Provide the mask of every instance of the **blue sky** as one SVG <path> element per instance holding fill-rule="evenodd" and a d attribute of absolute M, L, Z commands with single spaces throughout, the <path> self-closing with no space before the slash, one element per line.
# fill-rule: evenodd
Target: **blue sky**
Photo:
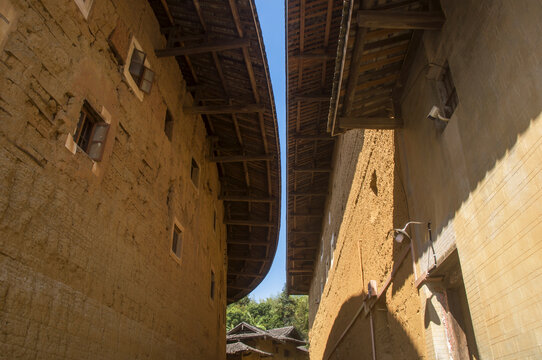
<path fill-rule="evenodd" d="M 285 234 L 286 226 L 286 199 L 285 195 L 286 177 L 286 117 L 285 94 L 286 89 L 285 66 L 285 30 L 284 17 L 285 13 L 283 0 L 256 0 L 256 5 L 264 40 L 274 94 L 279 128 L 281 159 L 282 192 L 281 207 L 281 225 L 279 237 L 279 242 L 276 255 L 269 273 L 262 282 L 249 296 L 257 300 L 263 300 L 282 291 L 286 278 L 285 274 L 286 238 Z"/>

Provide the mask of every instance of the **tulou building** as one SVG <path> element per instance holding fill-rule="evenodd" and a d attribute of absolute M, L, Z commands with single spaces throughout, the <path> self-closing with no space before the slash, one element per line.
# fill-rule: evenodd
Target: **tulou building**
<path fill-rule="evenodd" d="M 534 359 L 542 357 L 542 244 L 539 239 L 542 228 L 542 74 L 541 3 L 532 1 L 374 0 L 287 0 L 288 137 L 287 212 L 287 288 L 290 294 L 308 294 L 310 303 L 310 359 Z"/>
<path fill-rule="evenodd" d="M 277 246 L 280 204 L 280 160 L 276 117 L 267 63 L 254 0 L 0 0 L 0 359 L 226 359 L 225 306 L 251 292 L 268 272 Z"/>

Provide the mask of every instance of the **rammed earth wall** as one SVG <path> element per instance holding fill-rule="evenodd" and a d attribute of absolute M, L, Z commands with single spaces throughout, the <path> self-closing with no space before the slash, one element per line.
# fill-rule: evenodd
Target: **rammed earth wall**
<path fill-rule="evenodd" d="M 354 130 L 341 135 L 336 143 L 330 199 L 327 205 L 316 268 L 310 291 L 310 359 L 372 359 L 371 324 L 370 316 L 358 312 L 367 293 L 367 282 L 375 279 L 379 287 L 386 281 L 394 265 L 400 262 L 401 256 L 408 246 L 408 240 L 403 244 L 396 243 L 391 236 L 386 236 L 389 230 L 403 225 L 409 219 L 403 185 L 400 179 L 394 132 L 389 130 Z M 412 261 L 409 254 L 399 267 L 389 289 L 375 306 L 373 312 L 373 321 L 376 355 L 377 359 L 418 359 L 425 355 L 422 321 L 420 317 L 420 302 L 415 288 Z"/>
<path fill-rule="evenodd" d="M 206 131 L 200 119 L 182 114 L 182 106 L 191 102 L 177 64 L 173 58 L 157 60 L 153 50 L 166 45 L 147 0 L 95 0 L 86 20 L 73 0 L 9 0 L 0 2 L 0 11 L 7 19 L 0 28 L 0 234 L 0 357 L 8 359 L 23 358 L 126 359 L 141 358 L 164 359 L 220 359 L 225 357 L 225 226 L 219 220 L 214 231 L 213 218 L 223 219 L 223 209 L 217 200 L 219 185 L 216 165 L 206 162 Z M 156 75 L 152 90 L 141 102 L 128 83 L 109 40 L 114 29 L 120 27 L 128 41 L 133 34 L 143 49 Z M 66 146 L 74 132 L 85 100 L 111 124 L 102 162 L 96 163 L 80 150 L 73 154 Z M 181 260 L 177 261 L 171 253 L 171 235 L 174 218 L 183 230 Z M 172 141 L 163 133 L 166 108 L 172 113 L 174 120 Z M 190 181 L 191 158 L 199 163 L 200 173 L 197 187 Z M 210 268 L 215 272 L 215 299 L 210 299 Z"/>

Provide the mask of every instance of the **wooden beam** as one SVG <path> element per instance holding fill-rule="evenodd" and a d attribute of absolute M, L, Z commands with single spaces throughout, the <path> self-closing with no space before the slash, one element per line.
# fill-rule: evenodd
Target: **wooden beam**
<path fill-rule="evenodd" d="M 356 34 L 353 52 L 352 53 L 352 59 L 350 65 L 346 91 L 344 98 L 343 109 L 343 115 L 347 116 L 350 115 L 354 101 L 358 79 L 360 73 L 360 69 L 366 38 L 367 28 L 358 28 Z"/>
<path fill-rule="evenodd" d="M 378 69 L 386 65 L 398 63 L 403 61 L 404 57 L 403 54 L 401 54 L 390 58 L 386 58 L 375 61 L 365 63 L 364 65 L 360 66 L 360 71 L 363 72 L 371 70 Z"/>
<path fill-rule="evenodd" d="M 315 246 L 294 246 L 292 245 L 291 244 L 290 249 L 295 250 L 315 250 L 318 248 Z"/>
<path fill-rule="evenodd" d="M 183 46 L 171 48 L 159 49 L 155 50 L 155 55 L 159 58 L 172 56 L 193 55 L 212 52 L 215 51 L 222 51 L 248 47 L 250 44 L 249 40 L 243 39 L 236 39 L 232 40 L 218 40 L 192 45 Z"/>
<path fill-rule="evenodd" d="M 310 173 L 321 172 L 328 173 L 332 171 L 331 167 L 320 167 L 308 168 L 298 167 L 294 167 L 293 171 L 296 172 L 305 172 Z"/>
<path fill-rule="evenodd" d="M 296 217 L 322 217 L 323 215 L 323 214 L 305 213 L 294 213 L 290 215 Z"/>
<path fill-rule="evenodd" d="M 288 193 L 290 194 L 288 195 L 295 196 L 327 196 L 329 192 L 325 191 L 292 191 Z"/>
<path fill-rule="evenodd" d="M 338 124 L 340 128 L 347 129 L 396 129 L 401 127 L 402 123 L 398 119 L 386 117 L 355 117 L 351 116 L 349 117 L 340 117 Z"/>
<path fill-rule="evenodd" d="M 242 287 L 228 284 L 227 287 L 228 288 L 230 288 L 236 290 L 240 290 L 244 291 L 245 290 L 249 290 L 249 288 L 247 287 Z"/>
<path fill-rule="evenodd" d="M 392 83 L 396 81 L 399 75 L 400 74 L 394 73 L 384 77 L 378 78 L 374 80 L 362 82 L 357 87 L 356 91 L 360 91 L 388 83 Z"/>
<path fill-rule="evenodd" d="M 182 35 L 178 35 L 179 32 L 182 32 L 182 27 L 178 26 L 171 26 L 167 27 L 161 27 L 160 29 L 161 33 L 168 34 L 168 45 L 176 42 L 195 41 L 206 41 L 209 37 L 205 34 Z M 170 46 L 165 47 L 170 49 Z"/>
<path fill-rule="evenodd" d="M 242 276 L 249 277 L 253 277 L 260 278 L 263 276 L 258 274 L 253 274 L 244 272 L 240 272 L 230 271 L 228 269 L 227 275 Z"/>
<path fill-rule="evenodd" d="M 249 161 L 266 161 L 273 160 L 274 156 L 270 154 L 263 154 L 261 155 L 240 155 L 220 156 L 216 156 L 208 158 L 209 162 L 224 163 L 238 162 Z"/>
<path fill-rule="evenodd" d="M 229 244 L 236 245 L 249 245 L 262 246 L 266 246 L 270 244 L 266 241 L 249 239 L 248 240 L 244 240 L 228 239 L 227 242 L 228 246 Z"/>
<path fill-rule="evenodd" d="M 290 57 L 290 59 L 295 60 L 315 60 L 324 61 L 331 60 L 335 59 L 336 55 L 337 54 L 331 53 L 303 53 L 295 55 L 294 55 Z"/>
<path fill-rule="evenodd" d="M 169 21 L 172 25 L 176 23 L 175 22 L 172 16 L 166 0 L 161 0 L 161 3 L 164 10 L 165 11 Z"/>
<path fill-rule="evenodd" d="M 274 227 L 276 224 L 273 222 L 259 220 L 243 219 L 245 220 L 231 219 L 226 219 L 225 221 L 224 219 L 224 224 L 229 225 L 253 226 L 268 227 Z"/>
<path fill-rule="evenodd" d="M 406 42 L 410 40 L 411 36 L 411 34 L 407 33 L 403 34 L 376 41 L 368 43 L 364 46 L 364 50 L 367 51 L 375 49 L 378 49 L 387 46 L 399 46 L 402 42 Z"/>
<path fill-rule="evenodd" d="M 314 258 L 300 257 L 288 257 L 288 260 L 291 261 L 307 261 L 314 262 Z"/>
<path fill-rule="evenodd" d="M 229 201 L 236 202 L 259 202 L 272 203 L 276 201 L 275 197 L 264 196 L 234 195 L 219 195 L 219 200 Z"/>
<path fill-rule="evenodd" d="M 268 260 L 264 258 L 259 258 L 248 255 L 246 256 L 242 256 L 239 255 L 235 256 L 228 256 L 228 260 L 237 261 L 243 261 L 260 262 L 264 262 Z"/>
<path fill-rule="evenodd" d="M 394 112 L 395 118 L 396 118 L 402 121 L 401 103 L 404 91 L 405 86 L 407 81 L 417 53 L 419 48 L 422 41 L 423 32 L 421 30 L 417 30 L 413 32 L 412 37 L 409 43 L 409 46 L 402 65 L 399 76 L 395 85 L 393 89 L 392 96 Z"/>
<path fill-rule="evenodd" d="M 296 96 L 295 97 L 295 101 L 299 101 L 318 102 L 329 102 L 331 97 L 332 96 L 328 94 L 316 93 L 301 93 Z"/>
<path fill-rule="evenodd" d="M 396 46 L 377 51 L 369 52 L 363 54 L 363 60 L 365 61 L 372 60 L 391 55 L 401 54 L 407 51 L 408 47 L 408 44 L 402 44 L 397 46 Z"/>
<path fill-rule="evenodd" d="M 440 30 L 445 20 L 444 15 L 440 12 L 429 12 L 409 11 L 397 12 L 373 10 L 360 10 L 357 14 L 357 23 L 359 27 L 370 28 L 404 29 Z"/>
<path fill-rule="evenodd" d="M 323 134 L 321 135 L 306 135 L 298 134 L 293 136 L 295 140 L 299 140 L 316 141 L 333 141 L 336 139 L 335 138 L 328 135 Z"/>
<path fill-rule="evenodd" d="M 288 233 L 293 234 L 303 234 L 305 235 L 310 234 L 319 235 L 320 233 L 320 231 L 304 230 L 292 230 Z"/>
<path fill-rule="evenodd" d="M 209 115 L 214 114 L 226 114 L 245 113 L 249 113 L 264 112 L 266 108 L 262 105 L 258 104 L 246 104 L 242 105 L 210 105 L 198 106 L 184 107 L 185 114 L 205 114 Z"/>
<path fill-rule="evenodd" d="M 291 274 L 301 274 L 305 273 L 309 274 L 313 273 L 314 270 L 295 269 L 288 270 L 288 273 Z"/>

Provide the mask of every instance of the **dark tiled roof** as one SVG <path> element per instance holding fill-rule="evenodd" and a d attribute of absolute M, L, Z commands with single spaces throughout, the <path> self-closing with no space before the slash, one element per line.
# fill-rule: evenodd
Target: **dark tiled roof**
<path fill-rule="evenodd" d="M 242 322 L 227 333 L 227 342 L 239 341 L 243 339 L 264 337 L 262 338 L 270 338 L 277 341 L 284 342 L 292 342 L 300 344 L 306 344 L 297 331 L 294 326 L 290 326 L 267 330 L 267 331 L 244 322 Z"/>
<path fill-rule="evenodd" d="M 226 345 L 226 354 L 230 355 L 239 354 L 241 353 L 244 354 L 252 352 L 255 353 L 265 356 L 273 356 L 273 354 L 266 352 L 260 350 L 249 346 L 241 342 L 237 342 L 235 343 L 231 343 Z"/>

